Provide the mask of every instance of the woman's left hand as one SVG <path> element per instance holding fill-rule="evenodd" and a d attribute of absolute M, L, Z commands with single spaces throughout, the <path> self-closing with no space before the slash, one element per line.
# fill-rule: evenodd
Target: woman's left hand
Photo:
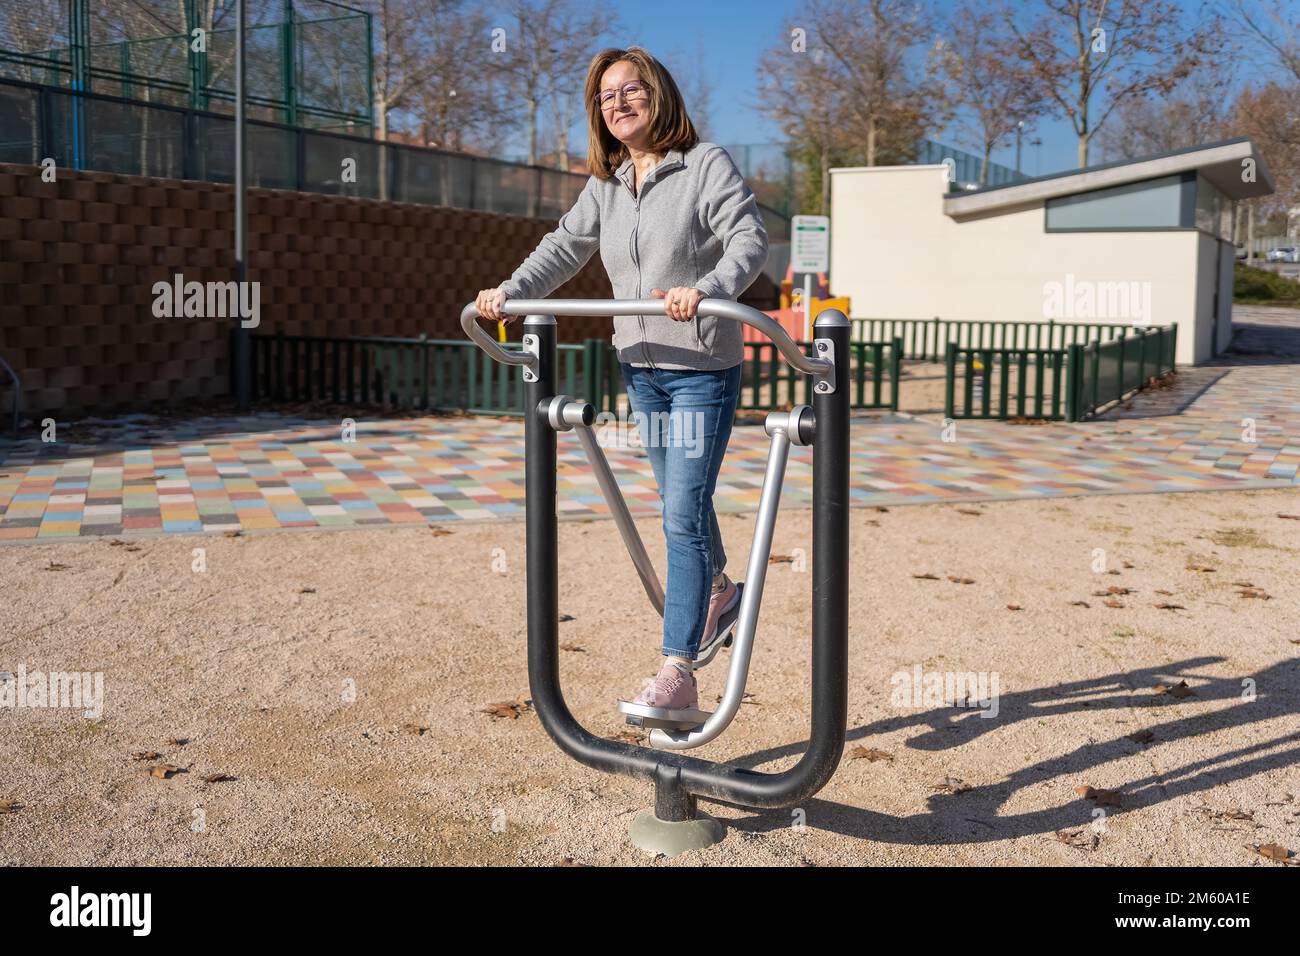
<path fill-rule="evenodd" d="M 699 304 L 705 297 L 700 290 L 689 287 L 674 287 L 666 292 L 657 288 L 651 289 L 651 295 L 656 298 L 662 298 L 666 300 L 666 314 L 671 318 L 677 321 L 689 321 L 695 317 Z"/>

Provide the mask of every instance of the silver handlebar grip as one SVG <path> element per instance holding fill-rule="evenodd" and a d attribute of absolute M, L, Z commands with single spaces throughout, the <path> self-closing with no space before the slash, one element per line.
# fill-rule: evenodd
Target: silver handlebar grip
<path fill-rule="evenodd" d="M 800 371 L 822 378 L 833 373 L 834 363 L 830 359 L 806 356 L 786 331 L 776 320 L 753 308 L 727 299 L 705 299 L 698 305 L 697 314 L 706 317 L 725 318 L 751 326 L 764 334 L 773 342 L 789 364 Z M 621 316 L 626 315 L 666 314 L 665 300 L 652 298 L 636 300 L 528 299 L 507 300 L 502 311 L 512 315 Z M 466 334 L 495 359 L 506 364 L 532 366 L 536 359 L 529 354 L 504 350 L 478 326 L 476 304 L 471 302 L 462 310 L 461 323 Z"/>
<path fill-rule="evenodd" d="M 461 326 L 466 335 L 476 344 L 498 362 L 507 365 L 522 366 L 536 374 L 537 356 L 529 352 L 504 349 L 484 331 L 478 323 L 479 314 L 475 303 L 471 302 L 462 309 L 461 318 Z M 512 314 L 523 314 L 508 310 Z"/>

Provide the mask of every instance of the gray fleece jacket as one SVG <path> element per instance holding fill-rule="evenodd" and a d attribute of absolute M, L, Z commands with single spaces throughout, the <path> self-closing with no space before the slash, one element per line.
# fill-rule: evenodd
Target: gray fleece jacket
<path fill-rule="evenodd" d="M 708 298 L 736 299 L 756 279 L 766 261 L 768 241 L 757 202 L 726 150 L 716 144 L 700 143 L 685 153 L 671 149 L 640 185 L 640 195 L 632 190 L 632 160 L 625 161 L 611 180 L 590 177 L 574 206 L 501 287 L 510 298 L 544 298 L 574 276 L 598 249 L 616 299 L 650 298 L 652 288 L 697 287 Z M 720 370 L 734 367 L 743 360 L 742 332 L 738 322 L 707 317 L 680 323 L 662 315 L 614 317 L 614 343 L 621 363 L 668 369 Z"/>

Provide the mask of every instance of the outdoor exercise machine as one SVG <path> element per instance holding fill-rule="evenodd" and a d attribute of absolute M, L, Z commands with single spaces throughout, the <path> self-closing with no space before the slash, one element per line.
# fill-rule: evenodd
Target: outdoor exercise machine
<path fill-rule="evenodd" d="M 592 429 L 596 411 L 584 400 L 556 394 L 556 316 L 664 315 L 664 300 L 555 300 L 507 300 L 505 313 L 525 316 L 522 349 L 503 347 L 482 329 L 474 302 L 462 309 L 461 326 L 470 339 L 499 363 L 521 367 L 524 384 L 526 475 L 526 573 L 529 683 L 535 711 L 547 732 L 569 756 L 595 769 L 649 779 L 655 784 L 655 809 L 638 814 L 631 827 L 632 842 L 642 849 L 671 856 L 722 840 L 722 823 L 697 809 L 697 798 L 754 809 L 789 807 L 819 791 L 834 774 L 846 737 L 847 693 L 849 323 L 842 312 L 828 309 L 816 318 L 812 356 L 805 354 L 779 323 L 755 309 L 724 299 L 704 299 L 696 314 L 750 325 L 768 336 L 791 367 L 812 376 L 813 404 L 768 414 L 764 427 L 771 441 L 724 694 L 716 712 L 689 715 L 618 702 L 627 718 L 650 728 L 652 749 L 596 736 L 580 725 L 570 712 L 560 686 L 556 486 L 557 432 L 576 431 L 651 603 L 662 616 L 664 592 Z M 714 740 L 736 716 L 744 693 L 789 447 L 793 444 L 813 447 L 811 729 L 807 749 L 797 765 L 779 773 L 765 773 L 676 753 Z"/>

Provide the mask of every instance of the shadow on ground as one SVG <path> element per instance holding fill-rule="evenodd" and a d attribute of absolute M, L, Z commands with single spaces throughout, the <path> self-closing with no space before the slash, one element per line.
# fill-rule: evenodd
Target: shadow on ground
<path fill-rule="evenodd" d="M 1087 709 L 1091 711 L 1145 709 L 1154 713 L 1178 701 L 1153 689 L 1159 684 L 1171 687 L 1186 680 L 1197 703 L 1238 701 L 1233 705 L 1211 713 L 1188 714 L 1145 726 L 1153 736 L 1145 745 L 1124 735 L 1083 745 L 1057 757 L 1020 768 L 1002 781 L 974 785 L 969 791 L 931 795 L 927 814 L 895 817 L 820 799 L 805 802 L 820 829 L 860 839 L 906 845 L 950 845 L 989 842 L 1058 831 L 1091 823 L 1095 804 L 1081 797 L 1063 805 L 1029 813 L 1004 816 L 997 812 L 1018 790 L 1064 775 L 1075 775 L 1162 745 L 1294 714 L 1300 691 L 1300 671 L 1294 662 L 1280 663 L 1245 678 L 1198 678 L 1195 670 L 1225 661 L 1220 657 L 1197 657 L 1163 667 L 1118 672 L 1087 680 L 1001 695 L 997 718 L 984 718 L 978 709 L 943 707 L 880 721 L 849 730 L 848 743 L 867 741 L 874 735 L 912 727 L 920 731 L 905 743 L 911 749 L 934 751 L 951 750 L 1009 723 Z M 1267 771 L 1300 764 L 1300 730 L 1261 743 L 1209 755 L 1168 771 L 1131 780 L 1121 788 L 1121 806 L 1105 808 L 1116 816 Z M 787 813 L 760 813 L 728 823 L 741 831 L 762 832 L 789 827 Z M 749 769 L 803 753 L 807 742 L 758 752 L 733 762 Z M 968 822 L 986 829 L 984 836 L 970 836 Z M 1293 745 L 1281 753 L 1265 753 L 1283 745 Z M 1255 693 L 1247 700 L 1245 686 Z"/>

